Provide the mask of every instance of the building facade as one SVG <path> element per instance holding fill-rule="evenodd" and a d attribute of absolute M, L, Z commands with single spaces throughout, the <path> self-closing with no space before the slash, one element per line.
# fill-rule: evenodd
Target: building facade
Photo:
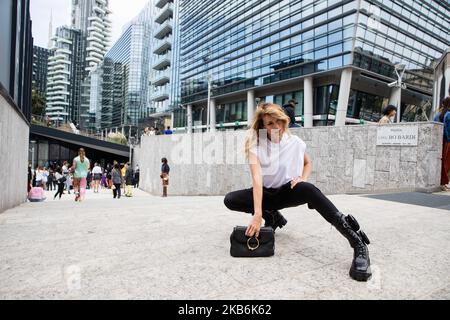
<path fill-rule="evenodd" d="M 0 200 L 0 213 L 8 209 L 16 206 L 26 201 L 25 193 L 27 189 L 27 182 L 26 173 L 28 164 L 26 160 L 29 153 L 29 132 L 31 116 L 31 98 L 33 51 L 33 41 L 31 29 L 30 6 L 30 0 L 2 0 L 0 14 L 0 108 L 1 162 L 8 172 L 2 182 L 3 188 Z"/>
<path fill-rule="evenodd" d="M 183 106 L 174 111 L 175 126 L 183 130 L 196 123 L 206 124 L 208 114 L 212 128 L 243 127 L 252 116 L 258 100 L 283 104 L 293 97 L 298 101 L 296 112 L 297 120 L 307 127 L 315 125 L 341 125 L 363 121 L 379 121 L 382 109 L 389 103 L 401 106 L 402 121 L 408 121 L 418 108 L 431 109 L 433 85 L 433 61 L 439 58 L 450 45 L 450 30 L 446 21 L 450 13 L 450 5 L 447 1 L 387 0 L 348 1 L 336 0 L 303 1 L 297 0 L 254 0 L 243 2 L 227 0 L 218 4 L 213 1 L 181 0 L 179 4 L 179 30 L 180 40 L 179 65 L 180 101 Z M 407 89 L 392 88 L 387 85 L 398 79 L 395 67 L 402 64 L 406 69 L 403 79 Z M 211 101 L 208 109 L 208 78 L 211 79 Z"/>
<path fill-rule="evenodd" d="M 60 124 L 68 122 L 75 122 L 79 123 L 80 115 L 81 84 L 84 73 L 82 61 L 83 61 L 83 54 L 80 31 L 66 26 L 57 28 L 54 38 L 52 38 L 54 47 L 50 48 L 52 55 L 49 59 L 47 78 L 47 92 L 46 115 L 55 123 Z"/>
<path fill-rule="evenodd" d="M 48 60 L 52 53 L 49 49 L 37 46 L 33 46 L 33 68 L 32 81 L 33 87 L 41 97 L 46 97 L 47 79 Z"/>
<path fill-rule="evenodd" d="M 86 71 L 90 71 L 103 60 L 103 58 L 108 49 L 110 41 L 111 27 L 111 21 L 109 15 L 112 13 L 109 8 L 109 0 L 72 0 L 72 9 L 71 16 L 73 28 L 80 30 L 82 39 L 81 39 L 84 50 L 83 62 Z"/>
<path fill-rule="evenodd" d="M 150 82 L 151 61 L 152 25 L 155 12 L 154 4 L 150 2 L 125 28 L 123 34 L 106 54 L 103 62 L 91 72 L 90 95 L 90 109 L 91 119 L 95 119 L 95 129 L 109 131 L 113 130 L 122 132 L 127 135 L 136 135 L 139 119 L 144 118 L 151 113 L 150 102 Z"/>
<path fill-rule="evenodd" d="M 173 17 L 174 5 L 172 0 L 159 0 L 155 2 L 156 10 L 154 20 L 155 29 L 153 41 L 152 78 L 151 100 L 156 113 L 164 112 L 169 109 L 169 103 L 172 73 L 172 57 L 173 25 Z"/>

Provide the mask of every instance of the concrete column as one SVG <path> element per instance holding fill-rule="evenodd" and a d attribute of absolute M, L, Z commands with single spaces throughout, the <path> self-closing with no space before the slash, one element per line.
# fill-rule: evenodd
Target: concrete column
<path fill-rule="evenodd" d="M 193 126 L 192 119 L 192 105 L 188 105 L 187 108 L 187 133 L 192 133 L 192 124 Z"/>
<path fill-rule="evenodd" d="M 347 113 L 349 96 L 350 92 L 352 77 L 352 68 L 347 68 L 342 71 L 340 84 L 339 88 L 339 92 L 338 103 L 336 113 L 335 126 L 345 126 L 345 122 Z"/>
<path fill-rule="evenodd" d="M 247 91 L 247 126 L 250 127 L 253 118 L 255 107 L 256 109 L 255 100 L 255 94 L 254 90 L 251 90 Z"/>
<path fill-rule="evenodd" d="M 215 99 L 211 99 L 210 108 L 210 132 L 215 132 L 216 130 L 216 101 Z"/>
<path fill-rule="evenodd" d="M 303 108 L 304 120 L 304 126 L 305 128 L 309 128 L 313 127 L 313 78 L 311 77 L 307 77 L 305 78 L 304 79 L 304 104 Z"/>

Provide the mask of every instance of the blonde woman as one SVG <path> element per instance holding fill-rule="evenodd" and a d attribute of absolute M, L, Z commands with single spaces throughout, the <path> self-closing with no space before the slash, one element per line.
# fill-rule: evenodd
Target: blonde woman
<path fill-rule="evenodd" d="M 367 281 L 371 276 L 369 253 L 366 245 L 370 243 L 366 235 L 360 230 L 356 219 L 349 215 L 345 216 L 333 204 L 317 187 L 307 181 L 311 171 L 311 162 L 306 152 L 306 145 L 299 137 L 289 134 L 289 119 L 279 105 L 268 103 L 264 103 L 258 107 L 255 113 L 246 143 L 246 155 L 249 162 L 253 188 L 228 193 L 223 201 L 230 210 L 251 213 L 253 216 L 246 232 L 247 237 L 258 237 L 263 217 L 267 226 L 271 226 L 274 230 L 278 227 L 282 228 L 287 222 L 278 210 L 289 207 L 294 207 L 308 203 L 309 209 L 315 209 L 347 239 L 354 250 L 354 256 L 350 272 L 352 278 L 359 281 Z"/>
<path fill-rule="evenodd" d="M 72 170 L 74 171 L 73 185 L 75 196 L 75 201 L 81 202 L 84 198 L 86 190 L 86 183 L 87 183 L 86 179 L 90 166 L 89 159 L 85 155 L 85 151 L 82 147 L 78 151 L 78 156 L 75 158 L 73 160 Z"/>

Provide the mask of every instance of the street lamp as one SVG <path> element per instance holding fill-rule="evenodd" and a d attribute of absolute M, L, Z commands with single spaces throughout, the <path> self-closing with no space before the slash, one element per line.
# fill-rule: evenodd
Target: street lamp
<path fill-rule="evenodd" d="M 394 87 L 398 88 L 398 93 L 397 112 L 397 123 L 400 123 L 401 117 L 401 91 L 402 89 L 406 89 L 406 84 L 402 83 L 402 79 L 406 69 L 406 65 L 404 64 L 397 63 L 394 67 L 395 67 L 395 72 L 397 76 L 397 81 L 394 82 L 389 84 L 390 87 Z"/>

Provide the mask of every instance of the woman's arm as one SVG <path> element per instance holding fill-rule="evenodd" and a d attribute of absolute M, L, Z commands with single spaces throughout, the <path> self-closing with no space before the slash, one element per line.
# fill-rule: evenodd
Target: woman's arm
<path fill-rule="evenodd" d="M 312 166 L 311 161 L 308 155 L 305 152 L 304 159 L 304 165 L 303 172 L 302 176 L 296 178 L 291 181 L 291 189 L 294 188 L 296 184 L 301 182 L 304 181 L 306 182 L 308 179 L 312 169 Z"/>
<path fill-rule="evenodd" d="M 254 214 L 252 219 L 246 231 L 246 235 L 251 237 L 254 235 L 258 237 L 262 222 L 262 208 L 263 186 L 261 168 L 260 163 L 258 159 L 254 154 L 250 152 L 249 157 L 250 169 L 252 177 L 253 194 L 254 210 Z"/>

